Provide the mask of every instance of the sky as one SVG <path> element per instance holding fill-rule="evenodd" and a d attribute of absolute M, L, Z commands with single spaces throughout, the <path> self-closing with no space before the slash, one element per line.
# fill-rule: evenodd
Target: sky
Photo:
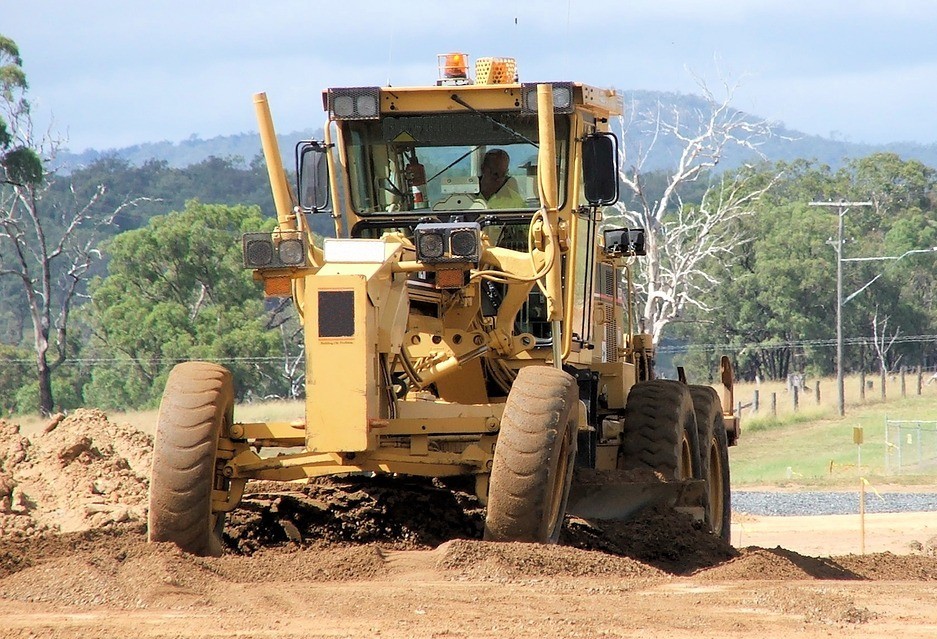
<path fill-rule="evenodd" d="M 56 133 L 72 151 L 118 148 L 140 143 L 256 132 L 252 94 L 266 91 L 278 133 L 321 127 L 325 121 L 320 92 L 326 87 L 432 84 L 437 76 L 437 54 L 459 50 L 474 59 L 487 56 L 515 57 L 521 82 L 573 80 L 626 91 L 633 89 L 699 93 L 701 83 L 721 99 L 732 89 L 732 106 L 804 133 L 862 143 L 937 142 L 937 3 L 932 0 L 590 0 L 445 0 L 270 0 L 250 2 L 242 0 L 82 0 L 0 0 L 0 33 L 19 44 L 37 129 Z"/>

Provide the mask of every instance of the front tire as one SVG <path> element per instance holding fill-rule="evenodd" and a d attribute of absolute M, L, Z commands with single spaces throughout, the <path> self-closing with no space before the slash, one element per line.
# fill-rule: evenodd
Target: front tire
<path fill-rule="evenodd" d="M 577 445 L 576 419 L 577 415 L 578 387 L 572 376 L 558 369 L 545 366 L 530 366 L 520 370 L 509 394 L 502 417 L 500 431 L 495 449 L 490 480 L 484 538 L 490 541 L 510 541 L 556 543 L 562 529 L 572 476 Z"/>
<path fill-rule="evenodd" d="M 172 542 L 185 552 L 197 555 L 220 556 L 223 549 L 222 538 L 224 512 L 212 512 L 212 493 L 214 489 L 227 490 L 229 481 L 222 475 L 218 455 L 219 439 L 225 435 L 233 417 L 233 383 L 231 373 L 221 366 L 208 362 L 187 362 L 175 366 L 170 373 L 159 408 L 149 494 L 148 540 L 152 542 Z"/>

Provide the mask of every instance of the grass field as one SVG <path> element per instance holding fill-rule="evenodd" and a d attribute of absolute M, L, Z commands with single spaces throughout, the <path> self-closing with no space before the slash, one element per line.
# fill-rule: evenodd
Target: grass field
<path fill-rule="evenodd" d="M 932 485 L 937 491 L 937 467 L 931 467 L 930 474 L 886 474 L 886 450 L 890 450 L 892 471 L 896 468 L 894 448 L 885 444 L 885 419 L 937 421 L 937 383 L 923 385 L 922 394 L 917 396 L 917 378 L 909 375 L 906 380 L 906 397 L 900 395 L 900 379 L 889 380 L 887 401 L 881 401 L 878 377 L 873 379 L 874 388 L 867 392 L 864 401 L 859 398 L 859 378 L 846 378 L 846 416 L 841 418 L 837 415 L 835 379 L 820 379 L 820 403 L 814 392 L 816 381 L 808 382 L 809 390 L 800 395 L 799 409 L 794 412 L 791 394 L 782 382 L 763 382 L 757 386 L 760 398 L 760 410 L 755 414 L 751 405 L 742 409 L 742 435 L 738 446 L 730 450 L 733 486 L 738 487 L 787 484 L 842 487 L 857 485 L 860 472 L 858 466 L 859 450 L 853 439 L 853 428 L 862 427 L 865 441 L 861 447 L 862 473 L 874 486 L 883 484 Z M 274 401 L 237 405 L 235 417 L 238 421 L 286 421 L 303 417 L 303 402 Z M 155 432 L 157 410 L 109 414 L 110 421 L 129 424 L 151 434 Z M 36 416 L 15 417 L 25 433 L 30 433 L 42 427 L 47 421 Z M 738 384 L 735 396 L 736 403 L 751 404 L 756 386 L 752 384 Z M 770 413 L 770 397 L 773 392 L 776 397 L 776 416 Z M 937 455 L 937 440 L 925 451 Z"/>
<path fill-rule="evenodd" d="M 897 450 L 885 442 L 885 420 L 937 421 L 937 384 L 927 384 L 925 377 L 921 395 L 917 395 L 917 377 L 909 374 L 906 379 L 906 396 L 901 395 L 900 378 L 889 379 L 886 387 L 887 399 L 882 402 L 878 378 L 870 379 L 874 385 L 862 401 L 859 392 L 859 377 L 847 378 L 845 384 L 845 417 L 838 417 L 835 379 L 820 379 L 821 398 L 818 404 L 814 392 L 815 382 L 801 395 L 799 410 L 794 412 L 791 394 L 782 383 L 761 383 L 758 388 L 761 401 L 760 411 L 754 414 L 749 406 L 742 411 L 742 435 L 739 445 L 731 450 L 732 485 L 739 486 L 762 484 L 852 485 L 858 482 L 860 450 L 853 440 L 854 428 L 861 427 L 864 441 L 861 447 L 861 472 L 871 483 L 932 484 L 937 490 L 937 469 L 931 467 L 927 474 L 895 474 Z M 744 405 L 752 402 L 755 386 L 746 384 L 736 386 L 736 400 Z M 777 416 L 770 415 L 770 393 L 777 396 Z M 930 443 L 924 454 L 937 455 L 937 443 Z M 891 459 L 886 464 L 886 450 Z M 885 474 L 889 466 L 893 473 Z"/>

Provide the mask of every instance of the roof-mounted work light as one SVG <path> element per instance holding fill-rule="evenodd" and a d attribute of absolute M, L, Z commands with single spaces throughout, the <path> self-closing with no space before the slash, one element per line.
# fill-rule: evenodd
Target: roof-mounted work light
<path fill-rule="evenodd" d="M 336 88 L 328 89 L 327 96 L 327 104 L 331 120 L 368 120 L 380 118 L 380 87 L 353 87 L 351 88 Z"/>
<path fill-rule="evenodd" d="M 573 104 L 573 82 L 559 82 L 552 83 L 554 112 L 558 114 L 565 114 L 572 113 L 574 109 Z M 537 92 L 537 83 L 523 83 L 521 87 L 521 113 L 528 114 L 532 114 L 537 112 L 538 103 Z"/>

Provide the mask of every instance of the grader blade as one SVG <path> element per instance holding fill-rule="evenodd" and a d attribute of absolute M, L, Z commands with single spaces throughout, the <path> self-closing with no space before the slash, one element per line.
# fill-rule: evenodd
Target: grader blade
<path fill-rule="evenodd" d="M 705 482 L 701 480 L 666 481 L 651 473 L 638 475 L 631 471 L 597 471 L 579 468 L 574 474 L 567 507 L 567 514 L 585 519 L 624 520 L 632 518 L 643 509 L 655 505 L 662 504 L 689 515 L 698 520 L 702 520 L 704 516 Z"/>

